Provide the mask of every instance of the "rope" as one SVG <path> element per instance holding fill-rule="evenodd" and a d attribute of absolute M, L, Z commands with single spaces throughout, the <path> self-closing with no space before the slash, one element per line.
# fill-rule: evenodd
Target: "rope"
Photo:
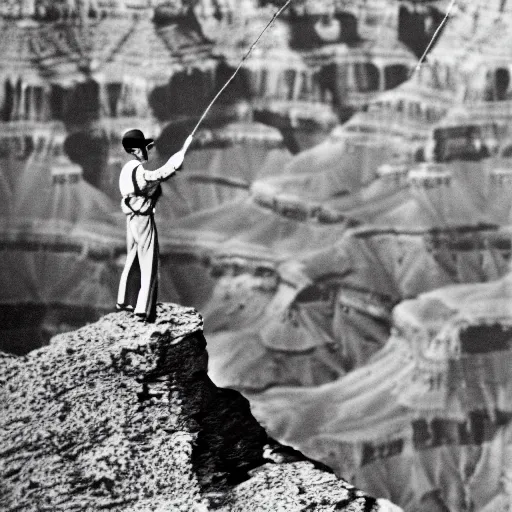
<path fill-rule="evenodd" d="M 273 16 L 250 47 L 241 60 L 234 72 L 208 105 L 197 123 L 185 142 L 181 151 L 185 153 L 189 146 L 196 132 L 215 102 L 236 76 L 245 61 L 250 55 L 265 32 L 274 22 L 277 18 L 288 6 L 293 0 L 287 0 L 283 6 L 279 10 L 275 12 Z M 450 4 L 444 17 L 434 33 L 427 47 L 420 58 L 411 76 L 419 70 L 425 58 L 433 44 L 438 34 L 448 19 L 456 0 L 451 0 Z"/>
<path fill-rule="evenodd" d="M 188 138 L 192 138 L 196 132 L 198 128 L 206 116 L 214 103 L 235 77 L 242 66 L 244 62 L 249 56 L 265 32 L 274 22 L 284 9 L 290 4 L 292 0 L 287 0 L 285 4 L 274 14 L 271 20 L 270 20 L 246 53 L 235 70 L 234 72 L 228 80 L 215 96 L 207 107 L 196 125 Z"/>
<path fill-rule="evenodd" d="M 451 1 L 444 17 L 434 33 L 428 45 L 419 60 L 416 66 L 411 74 L 411 78 L 417 71 L 419 71 L 423 62 L 431 47 L 436 39 L 439 32 L 442 28 L 448 19 L 452 9 L 455 3 L 455 0 L 451 0 Z"/>

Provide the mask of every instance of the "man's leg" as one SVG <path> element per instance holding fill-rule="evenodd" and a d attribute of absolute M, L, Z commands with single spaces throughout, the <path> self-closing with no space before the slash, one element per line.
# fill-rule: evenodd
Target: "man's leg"
<path fill-rule="evenodd" d="M 137 251 L 141 272 L 141 284 L 136 306 L 135 310 L 135 314 L 143 316 L 149 321 L 153 321 L 156 313 L 156 300 L 158 280 L 158 261 L 159 257 L 158 250 L 158 241 L 155 223 L 152 216 L 141 216 L 139 224 Z"/>
<path fill-rule="evenodd" d="M 140 285 L 140 269 L 137 254 L 137 246 L 132 233 L 130 216 L 127 217 L 127 255 L 125 265 L 120 279 L 116 309 L 133 309 L 135 306 Z"/>

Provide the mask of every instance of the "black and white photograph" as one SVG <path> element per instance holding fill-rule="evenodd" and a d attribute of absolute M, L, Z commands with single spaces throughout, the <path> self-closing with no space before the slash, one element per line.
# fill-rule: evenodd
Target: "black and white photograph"
<path fill-rule="evenodd" d="M 512 3 L 508 0 L 0 0 L 0 512 L 512 512 Z"/>

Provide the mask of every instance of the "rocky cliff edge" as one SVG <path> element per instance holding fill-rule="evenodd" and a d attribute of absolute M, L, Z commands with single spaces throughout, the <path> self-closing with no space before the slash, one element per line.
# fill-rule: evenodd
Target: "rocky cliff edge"
<path fill-rule="evenodd" d="M 22 357 L 0 356 L 0 511 L 152 511 L 289 512 L 306 510 L 383 512 L 400 510 L 384 500 L 376 500 L 334 476 L 329 470 L 308 460 L 298 452 L 274 442 L 252 416 L 248 402 L 237 391 L 217 388 L 207 376 L 207 355 L 201 316 L 193 309 L 166 303 L 159 306 L 157 323 L 144 325 L 127 313 L 114 313 L 72 333 L 56 336 L 50 345 Z"/>

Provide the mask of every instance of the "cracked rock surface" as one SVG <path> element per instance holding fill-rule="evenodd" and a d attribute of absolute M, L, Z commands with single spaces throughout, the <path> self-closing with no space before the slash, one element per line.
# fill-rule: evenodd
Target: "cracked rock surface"
<path fill-rule="evenodd" d="M 318 510 L 366 511 L 393 511 L 400 510 L 387 502 L 369 497 L 295 451 L 271 440 L 251 414 L 248 402 L 236 391 L 216 388 L 207 375 L 207 355 L 201 317 L 194 309 L 170 304 L 159 305 L 157 323 L 141 324 L 127 312 L 109 314 L 96 323 L 54 338 L 52 344 L 22 357 L 0 355 L 0 511 L 162 511 L 204 512 L 209 510 L 254 512 Z"/>

